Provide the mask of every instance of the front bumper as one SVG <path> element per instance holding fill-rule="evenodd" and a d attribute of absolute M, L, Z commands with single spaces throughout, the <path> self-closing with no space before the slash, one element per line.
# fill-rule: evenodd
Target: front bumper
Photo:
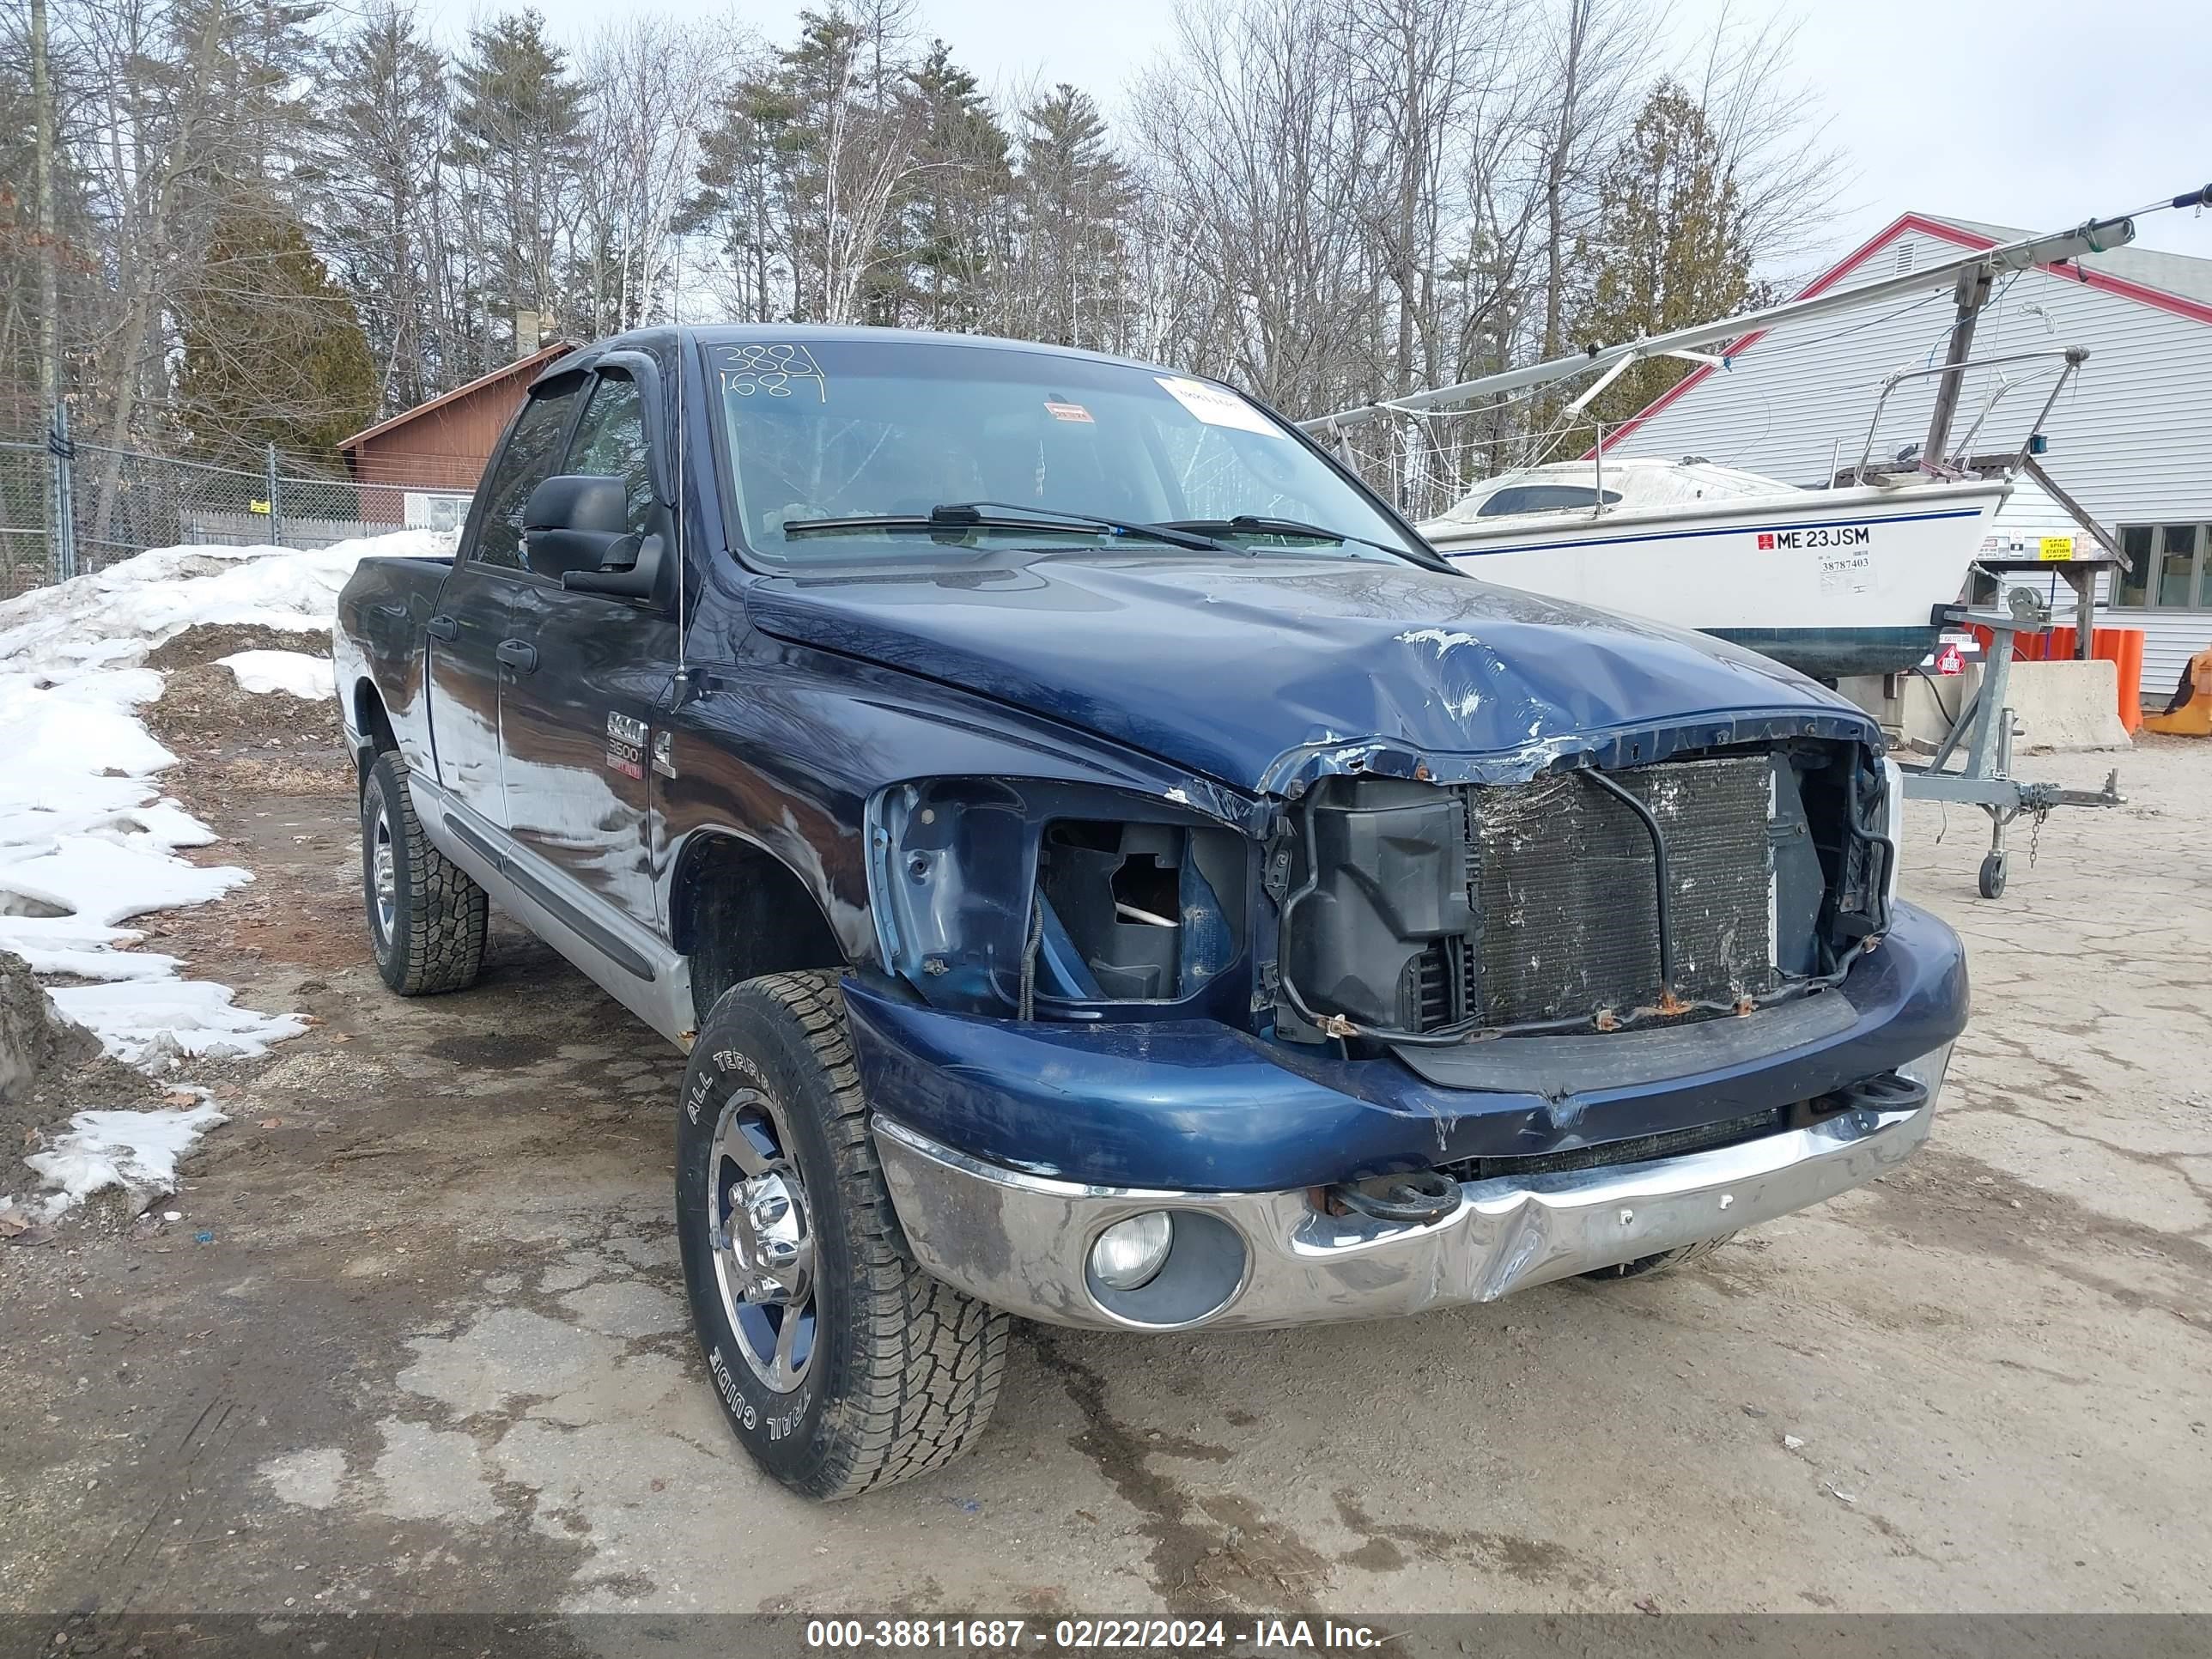
<path fill-rule="evenodd" d="M 1461 1183 L 1457 1207 L 1442 1219 L 1417 1225 L 1321 1212 L 1308 1190 L 1221 1194 L 1091 1186 L 1022 1172 L 969 1157 L 879 1114 L 874 1129 L 885 1179 L 915 1257 L 933 1274 L 982 1301 L 1035 1320 L 1078 1327 L 1163 1331 L 1207 1327 L 1270 1327 L 1399 1316 L 1442 1306 L 1488 1301 L 1521 1289 L 1679 1248 L 1801 1209 L 1872 1179 L 1905 1159 L 1929 1135 L 1948 1044 L 1902 1069 L 1928 1085 L 1928 1100 L 1909 1111 L 1857 1110 L 1738 1145 L 1641 1163 Z M 1133 1294 L 1103 1288 L 1085 1266 L 1098 1232 L 1118 1219 L 1161 1209 L 1175 1217 L 1175 1243 L 1156 1279 Z"/>
<path fill-rule="evenodd" d="M 1270 1042 L 1215 1020 L 1182 1018 L 1093 1024 L 976 1018 L 924 1006 L 855 977 L 844 982 L 851 1036 L 866 1094 L 878 1111 L 935 1143 L 989 1164 L 1089 1187 L 1220 1193 L 1285 1191 L 1482 1158 L 1542 1158 L 1684 1131 L 1813 1101 L 1945 1047 L 1965 1027 L 1970 999 L 1963 948 L 1938 918 L 1900 902 L 1880 949 L 1860 958 L 1841 986 L 1747 1017 L 1600 1036 L 1518 1038 L 1432 1051 L 1431 1079 L 1397 1059 L 1346 1060 L 1322 1048 Z"/>

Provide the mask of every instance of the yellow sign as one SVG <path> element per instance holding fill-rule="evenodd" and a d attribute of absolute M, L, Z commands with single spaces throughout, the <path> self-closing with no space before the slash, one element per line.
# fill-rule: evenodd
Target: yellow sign
<path fill-rule="evenodd" d="M 249 512 L 255 514 L 268 515 L 270 512 L 270 502 L 265 500 L 253 500 L 249 502 Z M 2046 552 L 2045 557 L 2053 556 Z"/>
<path fill-rule="evenodd" d="M 2074 556 L 2074 538 L 2069 536 L 2046 537 L 2040 538 L 2039 556 L 2041 561 L 2069 561 Z"/>

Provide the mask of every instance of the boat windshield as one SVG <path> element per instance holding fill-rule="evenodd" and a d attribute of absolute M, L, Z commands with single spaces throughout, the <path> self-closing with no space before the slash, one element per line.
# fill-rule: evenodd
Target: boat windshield
<path fill-rule="evenodd" d="M 1429 561 L 1389 519 L 1273 416 L 1226 387 L 1133 365 L 1002 346 L 895 338 L 711 343 L 704 350 L 726 439 L 726 489 L 750 560 L 769 568 L 809 568 L 836 562 L 973 560 L 981 548 L 1111 546 L 1118 552 L 1236 558 L 1264 548 L 1271 556 Z"/>

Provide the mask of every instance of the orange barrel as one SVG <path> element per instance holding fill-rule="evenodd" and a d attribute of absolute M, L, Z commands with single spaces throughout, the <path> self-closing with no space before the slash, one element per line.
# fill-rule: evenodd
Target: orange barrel
<path fill-rule="evenodd" d="M 2118 713 L 2124 728 L 2131 734 L 2140 731 L 2143 717 L 2141 689 L 2145 631 L 2140 628 L 2100 627 L 2092 630 L 2092 649 L 2094 656 L 2112 659 L 2116 665 Z"/>

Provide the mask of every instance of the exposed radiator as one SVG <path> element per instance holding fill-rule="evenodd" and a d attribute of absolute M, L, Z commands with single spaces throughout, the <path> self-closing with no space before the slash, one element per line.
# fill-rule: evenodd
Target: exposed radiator
<path fill-rule="evenodd" d="M 1438 941 L 1421 966 L 1423 1022 L 1433 1024 L 1472 1014 L 1486 1027 L 1627 1014 L 1657 1005 L 1662 994 L 1656 884 L 1650 836 L 1631 807 L 1584 776 L 1567 773 L 1515 787 L 1467 787 L 1468 888 L 1477 930 L 1467 941 Z M 1731 1003 L 1770 994 L 1774 981 L 1773 854 L 1769 829 L 1774 761 L 1765 754 L 1662 763 L 1612 775 L 1654 813 L 1668 846 L 1675 996 L 1686 1003 Z"/>

